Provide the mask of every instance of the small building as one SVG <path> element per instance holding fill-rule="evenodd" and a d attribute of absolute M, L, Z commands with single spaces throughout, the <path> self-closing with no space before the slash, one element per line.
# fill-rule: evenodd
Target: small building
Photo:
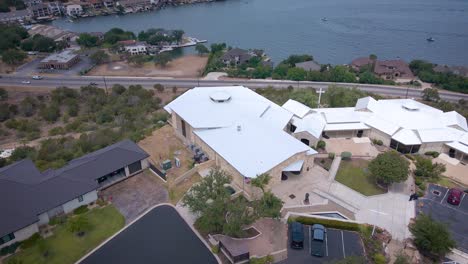
<path fill-rule="evenodd" d="M 126 52 L 132 55 L 145 54 L 149 53 L 148 52 L 147 46 L 146 42 L 135 42 L 135 43 L 128 45 L 126 45 L 123 47 L 125 51 Z"/>
<path fill-rule="evenodd" d="M 125 140 L 70 161 L 66 166 L 55 170 L 51 169 L 41 172 L 37 169 L 32 161 L 28 159 L 22 160 L 0 169 L 0 201 L 0 212 L 2 212 L 2 221 L 0 221 L 0 248 L 28 238 L 39 231 L 39 227 L 46 224 L 53 218 L 59 215 L 71 213 L 75 208 L 95 202 L 98 197 L 98 191 L 102 188 L 140 172 L 149 167 L 148 154 L 132 141 Z"/>
<path fill-rule="evenodd" d="M 61 2 L 55 1 L 57 2 L 49 2 L 48 5 L 49 9 L 51 14 L 57 16 L 61 16 L 65 12 L 63 4 Z"/>
<path fill-rule="evenodd" d="M 404 61 L 400 59 L 396 60 L 383 60 L 385 61 L 378 60 L 375 62 L 374 73 L 383 79 L 391 80 L 398 79 L 414 79 L 414 76 L 410 69 L 408 64 Z"/>
<path fill-rule="evenodd" d="M 67 70 L 69 69 L 79 61 L 79 56 L 73 52 L 75 51 L 71 49 L 67 49 L 59 53 L 52 54 L 40 61 L 39 68 L 44 69 L 52 69 Z"/>
<path fill-rule="evenodd" d="M 38 19 L 48 17 L 52 15 L 51 11 L 48 4 L 41 3 L 31 6 L 30 8 L 32 15 L 32 17 Z"/>
<path fill-rule="evenodd" d="M 318 63 L 312 60 L 311 61 L 307 61 L 295 64 L 295 67 L 305 69 L 303 70 L 310 71 L 320 71 L 321 69 L 321 65 Z"/>
<path fill-rule="evenodd" d="M 83 13 L 83 9 L 81 5 L 75 4 L 71 4 L 73 5 L 67 5 L 66 8 L 66 14 L 69 16 L 79 16 Z"/>
<path fill-rule="evenodd" d="M 68 41 L 72 40 L 78 36 L 75 33 L 68 31 L 63 30 L 59 28 L 53 26 L 41 24 L 36 24 L 29 29 L 28 32 L 31 36 L 37 35 L 37 34 L 51 38 L 56 42 L 61 41 Z"/>
<path fill-rule="evenodd" d="M 246 50 L 241 49 L 237 48 L 233 48 L 225 53 L 223 55 L 221 58 L 222 62 L 226 65 L 240 65 L 246 63 L 253 57 L 254 57 L 251 53 Z"/>

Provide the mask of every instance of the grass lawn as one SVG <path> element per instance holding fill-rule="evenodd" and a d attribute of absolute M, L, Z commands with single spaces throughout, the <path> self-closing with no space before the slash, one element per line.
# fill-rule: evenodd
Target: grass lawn
<path fill-rule="evenodd" d="M 458 188 L 465 189 L 465 186 L 463 186 L 451 180 L 450 178 L 442 176 L 442 177 L 439 178 L 437 182 L 436 180 L 434 183 L 448 188 Z"/>
<path fill-rule="evenodd" d="M 383 189 L 376 185 L 374 181 L 366 171 L 369 161 L 360 159 L 353 159 L 349 161 L 343 160 L 342 159 L 339 169 L 335 178 L 335 180 L 347 186 L 352 189 L 357 191 L 364 195 L 368 196 L 386 193 L 386 190 Z"/>
<path fill-rule="evenodd" d="M 184 180 L 178 184 L 174 185 L 175 184 L 169 184 L 169 198 L 170 202 L 174 205 L 178 204 L 177 203 L 183 196 L 192 186 L 194 184 L 200 181 L 201 181 L 202 177 L 197 173 L 195 173 L 195 174 Z"/>
<path fill-rule="evenodd" d="M 45 257 L 41 254 L 40 245 L 35 245 L 20 252 L 7 260 L 6 264 L 14 263 L 61 264 L 74 263 L 80 258 L 100 244 L 103 241 L 124 227 L 125 221 L 123 217 L 114 206 L 110 205 L 103 208 L 96 208 L 84 214 L 88 219 L 93 228 L 82 237 L 78 237 L 67 230 L 67 223 L 57 226 L 54 230 L 54 234 L 48 238 L 44 239 L 44 243 L 50 251 L 49 257 Z"/>

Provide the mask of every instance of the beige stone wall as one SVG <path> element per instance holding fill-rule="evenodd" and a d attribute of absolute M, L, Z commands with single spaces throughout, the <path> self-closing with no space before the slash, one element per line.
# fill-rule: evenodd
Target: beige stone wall
<path fill-rule="evenodd" d="M 327 136 L 328 136 L 331 138 L 349 138 L 356 137 L 358 130 L 347 130 L 345 131 L 327 131 L 325 132 Z M 365 129 L 367 130 L 363 130 L 362 138 L 363 137 L 368 137 L 369 133 L 369 129 Z"/>
<path fill-rule="evenodd" d="M 369 138 L 372 139 L 382 140 L 384 146 L 390 146 L 391 136 L 386 134 L 383 132 L 377 129 L 373 128 L 370 129 Z"/>
<path fill-rule="evenodd" d="M 303 131 L 304 132 L 295 133 L 291 135 L 293 136 L 300 141 L 300 140 L 304 138 L 309 140 L 310 144 L 309 146 L 311 147 L 315 147 L 316 146 L 319 139 L 315 138 L 314 136 L 307 132 Z"/>
<path fill-rule="evenodd" d="M 183 137 L 182 130 L 182 121 L 183 119 L 173 111 L 171 115 L 171 122 L 174 129 L 176 135 L 187 144 L 191 144 L 194 143 L 194 136 L 193 129 L 189 123 L 185 121 L 186 133 L 186 137 Z"/>
<path fill-rule="evenodd" d="M 440 153 L 443 153 L 444 149 L 444 143 L 442 142 L 437 142 L 435 143 L 425 143 L 421 144 L 421 146 L 418 153 L 423 154 L 428 151 L 436 151 Z"/>

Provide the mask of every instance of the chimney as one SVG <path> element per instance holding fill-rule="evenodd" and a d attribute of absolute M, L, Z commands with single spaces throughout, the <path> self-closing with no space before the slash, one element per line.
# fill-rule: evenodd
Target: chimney
<path fill-rule="evenodd" d="M 241 125 L 237 125 L 237 131 L 239 131 L 240 133 L 241 129 Z"/>

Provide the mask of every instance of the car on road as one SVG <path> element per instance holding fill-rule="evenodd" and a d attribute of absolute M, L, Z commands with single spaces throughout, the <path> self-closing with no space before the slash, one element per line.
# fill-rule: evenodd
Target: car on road
<path fill-rule="evenodd" d="M 89 86 L 90 85 L 93 86 L 97 86 L 98 84 L 94 82 L 90 82 Z"/>
<path fill-rule="evenodd" d="M 43 78 L 43 77 L 39 75 L 34 75 L 36 76 L 32 76 L 32 79 L 37 80 L 42 80 Z"/>
<path fill-rule="evenodd" d="M 323 257 L 325 254 L 325 250 L 326 230 L 324 226 L 319 224 L 314 224 L 312 227 L 311 248 L 311 254 L 312 256 Z"/>
<path fill-rule="evenodd" d="M 25 80 L 20 83 L 24 84 L 29 84 L 32 82 Z"/>
<path fill-rule="evenodd" d="M 304 245 L 304 228 L 302 224 L 298 222 L 292 222 L 291 225 L 291 248 L 296 249 L 303 249 Z"/>
<path fill-rule="evenodd" d="M 453 205 L 458 205 L 460 204 L 463 193 L 462 191 L 456 188 L 451 188 L 449 191 L 447 199 L 447 202 Z"/>

